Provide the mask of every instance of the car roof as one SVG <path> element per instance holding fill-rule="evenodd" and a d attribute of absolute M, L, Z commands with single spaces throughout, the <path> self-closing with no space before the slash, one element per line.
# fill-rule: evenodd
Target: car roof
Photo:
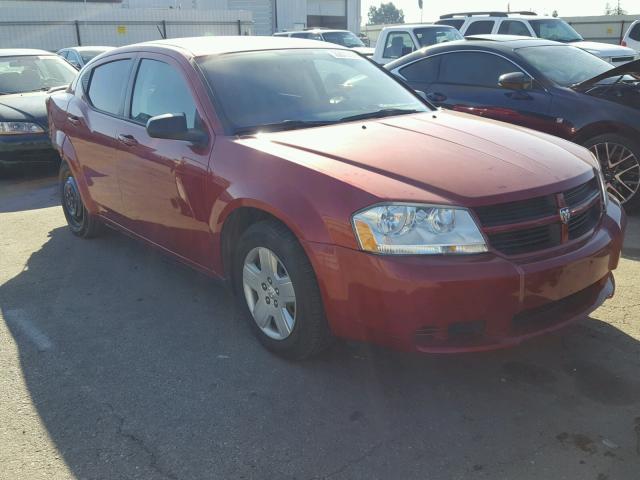
<path fill-rule="evenodd" d="M 459 50 L 472 50 L 496 52 L 507 55 L 521 48 L 545 46 L 568 46 L 566 44 L 549 40 L 527 37 L 501 35 L 470 36 L 463 40 L 446 42 L 431 46 L 425 47 L 412 53 L 386 64 L 385 68 L 393 69 L 416 60 L 423 57 L 435 54 Z M 505 37 L 498 40 L 482 37 Z"/>
<path fill-rule="evenodd" d="M 288 49 L 334 49 L 351 50 L 343 46 L 313 40 L 285 37 L 263 36 L 210 36 L 206 37 L 175 38 L 163 40 L 158 40 L 131 45 L 117 49 L 116 51 L 138 50 L 142 47 L 162 47 L 186 53 L 194 57 L 252 51 Z"/>
<path fill-rule="evenodd" d="M 54 53 L 43 50 L 33 49 L 0 49 L 0 57 L 19 56 L 34 56 L 51 55 L 55 55 Z"/>
<path fill-rule="evenodd" d="M 404 24 L 388 26 L 384 27 L 382 31 L 397 30 L 405 30 L 417 28 L 436 28 L 440 29 L 445 28 L 455 29 L 456 28 L 446 24 L 424 23 L 417 23 L 415 24 Z"/>

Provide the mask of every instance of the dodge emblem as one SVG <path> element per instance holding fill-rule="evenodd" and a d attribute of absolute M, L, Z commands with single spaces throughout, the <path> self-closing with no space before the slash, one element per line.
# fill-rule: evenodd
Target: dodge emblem
<path fill-rule="evenodd" d="M 566 208 L 561 208 L 559 211 L 560 217 L 563 224 L 568 224 L 571 218 L 571 212 L 570 208 L 564 207 Z"/>

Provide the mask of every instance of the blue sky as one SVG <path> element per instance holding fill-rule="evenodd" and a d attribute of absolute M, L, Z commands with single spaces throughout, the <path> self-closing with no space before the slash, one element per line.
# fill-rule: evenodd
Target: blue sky
<path fill-rule="evenodd" d="M 438 18 L 441 14 L 455 12 L 486 10 L 506 10 L 508 2 L 512 10 L 532 10 L 541 15 L 551 14 L 556 8 L 561 16 L 603 15 L 607 0 L 512 0 L 508 1 L 496 0 L 450 0 L 444 1 L 424 0 L 424 21 L 432 21 Z M 420 22 L 420 13 L 417 0 L 383 0 L 385 2 L 392 1 L 396 6 L 404 11 L 406 22 Z M 632 14 L 640 14 L 640 2 L 636 0 L 621 0 L 621 6 Z M 362 13 L 363 23 L 366 23 L 366 13 L 371 5 L 379 5 L 381 0 L 362 0 Z M 616 0 L 611 0 L 610 4 L 614 4 Z"/>

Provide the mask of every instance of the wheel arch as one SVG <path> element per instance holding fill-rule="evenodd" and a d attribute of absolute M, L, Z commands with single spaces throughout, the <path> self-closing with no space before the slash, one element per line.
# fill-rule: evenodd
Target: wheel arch
<path fill-rule="evenodd" d="M 590 139 L 603 134 L 616 134 L 628 137 L 632 140 L 640 135 L 640 131 L 637 130 L 627 125 L 616 122 L 603 121 L 590 124 L 580 129 L 574 137 L 573 141 L 578 144 L 582 145 Z"/>
<path fill-rule="evenodd" d="M 56 136 L 63 136 L 55 141 L 60 143 L 58 149 L 61 159 L 61 161 L 67 164 L 75 179 L 79 189 L 81 197 L 86 209 L 94 215 L 97 211 L 97 207 L 90 194 L 86 180 L 82 174 L 82 170 L 74 148 L 68 136 L 59 130 Z"/>

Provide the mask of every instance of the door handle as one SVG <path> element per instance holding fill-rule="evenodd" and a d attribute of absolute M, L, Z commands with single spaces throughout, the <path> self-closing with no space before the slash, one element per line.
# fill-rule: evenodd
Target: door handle
<path fill-rule="evenodd" d="M 67 119 L 70 123 L 74 125 L 78 125 L 80 120 L 77 116 L 69 114 L 67 117 Z"/>
<path fill-rule="evenodd" d="M 117 139 L 122 143 L 128 146 L 133 146 L 137 144 L 138 143 L 134 136 L 133 135 L 125 134 L 118 134 Z"/>
<path fill-rule="evenodd" d="M 426 94 L 427 98 L 432 101 L 435 102 L 442 102 L 447 100 L 447 96 L 441 93 L 437 92 L 431 92 Z"/>

